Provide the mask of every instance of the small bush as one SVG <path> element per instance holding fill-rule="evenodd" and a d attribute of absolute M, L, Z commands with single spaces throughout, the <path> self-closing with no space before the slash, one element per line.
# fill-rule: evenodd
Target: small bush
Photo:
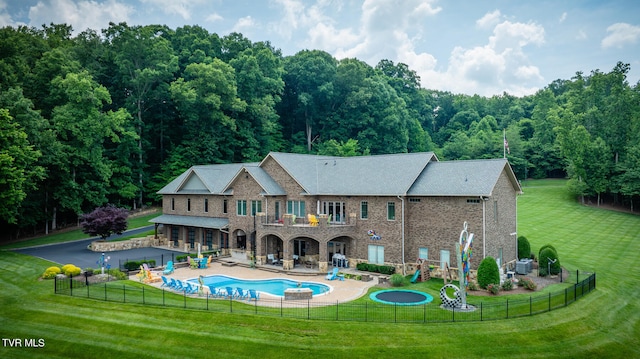
<path fill-rule="evenodd" d="M 529 258 L 531 253 L 531 249 L 530 244 L 527 238 L 523 236 L 519 236 L 517 239 L 518 251 L 518 259 L 524 259 Z"/>
<path fill-rule="evenodd" d="M 541 254 L 543 250 L 549 248 L 554 252 L 557 254 L 557 251 L 554 246 L 550 245 L 551 244 L 546 244 L 541 247 L 538 252 L 538 259 L 540 256 L 540 252 Z"/>
<path fill-rule="evenodd" d="M 490 256 L 486 256 L 481 262 L 478 268 L 477 277 L 478 285 L 482 288 L 486 289 L 489 284 L 494 284 L 499 285 L 500 281 L 500 276 L 498 267 L 496 262 L 494 258 Z"/>
<path fill-rule="evenodd" d="M 471 280 L 468 284 L 467 288 L 472 291 L 476 291 L 479 290 L 478 284 L 476 282 L 472 281 Z"/>
<path fill-rule="evenodd" d="M 507 291 L 513 290 L 514 286 L 513 282 L 510 278 L 508 279 L 507 279 L 502 283 L 501 288 L 502 290 Z"/>
<path fill-rule="evenodd" d="M 123 267 L 127 270 L 132 271 L 137 270 L 146 262 L 148 266 L 152 268 L 155 267 L 156 261 L 152 259 L 148 260 L 132 261 L 128 261 L 123 264 Z"/>
<path fill-rule="evenodd" d="M 82 270 L 78 267 L 72 264 L 66 264 L 61 269 L 64 274 L 69 277 L 70 276 L 77 276 L 81 274 Z"/>
<path fill-rule="evenodd" d="M 47 279 L 52 279 L 56 277 L 56 275 L 60 274 L 62 272 L 60 268 L 58 267 L 53 266 L 46 269 L 42 276 L 42 278 Z"/>
<path fill-rule="evenodd" d="M 487 289 L 490 293 L 495 295 L 499 293 L 500 287 L 498 284 L 491 283 L 487 285 Z"/>
<path fill-rule="evenodd" d="M 551 248 L 547 247 L 540 252 L 538 266 L 539 264 L 539 272 L 540 276 L 555 275 L 559 274 L 561 269 L 560 262 L 558 258 L 557 252 Z M 549 261 L 550 260 L 555 262 L 548 265 Z M 548 272 L 550 267 L 550 274 Z"/>
<path fill-rule="evenodd" d="M 537 287 L 536 283 L 531 279 L 527 277 L 526 277 L 519 279 L 519 285 L 529 290 L 535 291 Z"/>
<path fill-rule="evenodd" d="M 399 287 L 403 286 L 405 282 L 405 278 L 400 274 L 392 274 L 389 281 L 393 287 Z"/>
<path fill-rule="evenodd" d="M 397 269 L 393 266 L 378 266 L 378 272 L 382 274 L 386 274 L 391 275 L 395 273 L 395 269 Z"/>

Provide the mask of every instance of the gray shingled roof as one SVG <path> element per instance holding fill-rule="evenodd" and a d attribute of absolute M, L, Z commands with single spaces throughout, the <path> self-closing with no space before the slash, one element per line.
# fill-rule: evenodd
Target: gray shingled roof
<path fill-rule="evenodd" d="M 228 218 L 218 218 L 195 216 L 176 215 L 164 214 L 149 220 L 149 222 L 153 223 L 171 225 L 180 225 L 185 226 L 218 229 L 227 228 L 229 222 Z"/>
<path fill-rule="evenodd" d="M 490 159 L 486 160 L 475 160 L 436 162 L 430 163 L 425 170 L 418 178 L 408 192 L 408 195 L 423 196 L 487 196 L 491 195 L 498 178 L 508 163 L 506 159 Z"/>
<path fill-rule="evenodd" d="M 221 164 L 211 165 L 193 166 L 157 192 L 160 194 L 170 194 L 177 193 L 186 194 L 195 193 L 193 194 L 202 193 L 206 190 L 206 193 L 221 194 L 236 175 L 244 166 L 256 166 L 257 163 L 236 163 L 232 164 Z M 185 186 L 194 174 L 201 180 L 205 188 L 198 189 L 194 186 Z"/>
<path fill-rule="evenodd" d="M 316 193 L 318 180 L 317 175 L 317 166 L 321 161 L 337 159 L 341 159 L 340 157 L 312 155 L 288 153 L 272 152 L 268 155 L 273 158 L 276 162 L 280 164 L 287 173 L 308 193 Z"/>
<path fill-rule="evenodd" d="M 317 179 L 317 191 L 311 194 L 326 195 L 366 195 L 389 196 L 404 195 L 409 189 L 418 176 L 431 161 L 438 161 L 432 152 L 425 153 L 397 154 L 341 158 L 316 161 Z"/>

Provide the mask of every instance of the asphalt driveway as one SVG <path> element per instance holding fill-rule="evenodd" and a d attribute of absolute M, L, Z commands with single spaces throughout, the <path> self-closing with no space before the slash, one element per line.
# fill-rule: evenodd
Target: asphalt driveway
<path fill-rule="evenodd" d="M 93 268 L 99 268 L 98 262 L 101 256 L 101 252 L 93 252 L 87 248 L 90 243 L 98 239 L 98 237 L 69 242 L 31 247 L 13 250 L 16 252 L 29 255 L 51 261 L 62 265 L 70 263 L 75 265 L 83 269 L 88 267 Z M 137 260 L 145 258 L 151 258 L 155 259 L 157 265 L 162 265 L 176 256 L 183 253 L 167 249 L 148 247 L 120 251 L 106 252 L 105 255 L 110 257 L 107 263 L 114 268 L 128 260 Z M 153 225 L 125 231 L 121 236 L 127 236 L 148 231 L 149 229 L 153 229 Z M 111 237 L 119 237 L 115 235 Z"/>

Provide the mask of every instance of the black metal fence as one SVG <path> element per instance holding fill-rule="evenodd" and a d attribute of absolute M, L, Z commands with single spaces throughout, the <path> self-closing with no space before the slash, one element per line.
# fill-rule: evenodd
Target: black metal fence
<path fill-rule="evenodd" d="M 458 322 L 499 320 L 533 315 L 565 307 L 596 289 L 596 273 L 576 272 L 577 282 L 563 290 L 516 299 L 505 298 L 505 301 L 469 302 L 476 310 L 463 312 L 443 309 L 438 304 L 438 299 L 428 304 L 412 306 L 382 304 L 378 303 L 338 303 L 298 300 L 294 301 L 288 300 L 260 299 L 256 302 L 245 300 L 212 298 L 205 293 L 189 294 L 168 289 L 143 286 L 134 286 L 121 281 L 112 281 L 96 284 L 89 284 L 88 278 L 56 278 L 54 282 L 55 293 L 104 301 L 201 310 L 206 311 L 236 313 L 318 320 L 407 323 Z"/>

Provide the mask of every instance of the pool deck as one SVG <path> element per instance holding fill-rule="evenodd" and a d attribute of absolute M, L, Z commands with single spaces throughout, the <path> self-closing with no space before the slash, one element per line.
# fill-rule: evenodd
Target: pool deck
<path fill-rule="evenodd" d="M 225 275 L 242 279 L 272 279 L 276 278 L 321 283 L 331 287 L 331 291 L 325 294 L 314 296 L 309 303 L 320 305 L 327 305 L 351 301 L 356 299 L 366 294 L 369 288 L 378 284 L 378 279 L 374 275 L 372 280 L 367 282 L 351 279 L 337 280 L 327 280 L 326 275 L 313 270 L 308 270 L 301 268 L 290 272 L 278 270 L 278 267 L 271 265 L 258 266 L 254 268 L 249 268 L 248 263 L 228 262 L 215 260 L 205 269 L 193 269 L 186 267 L 179 267 L 171 274 L 166 277 L 184 280 L 198 278 L 198 276 Z M 266 301 L 258 301 L 257 305 L 270 305 L 281 300 L 281 296 L 276 296 L 261 292 L 260 297 Z M 356 273 L 356 269 L 348 268 L 341 268 L 341 273 Z M 148 284 L 159 288 L 163 281 L 158 281 Z M 163 272 L 152 270 L 153 275 L 160 276 Z M 130 279 L 136 281 L 137 277 L 133 274 Z M 208 294 L 208 287 L 204 290 Z"/>

